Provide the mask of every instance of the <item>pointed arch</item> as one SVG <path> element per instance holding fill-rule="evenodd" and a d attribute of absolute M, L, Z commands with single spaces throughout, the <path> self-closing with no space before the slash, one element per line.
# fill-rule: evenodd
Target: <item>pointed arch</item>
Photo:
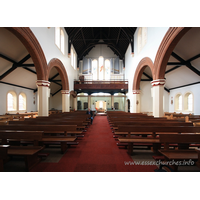
<path fill-rule="evenodd" d="M 133 90 L 139 90 L 140 86 L 141 77 L 144 71 L 147 66 L 150 67 L 152 74 L 153 76 L 154 72 L 154 65 L 152 61 L 149 57 L 146 57 L 142 59 L 139 63 L 136 69 L 133 82 Z M 155 78 L 153 77 L 152 77 L 153 79 Z"/>
<path fill-rule="evenodd" d="M 52 58 L 48 64 L 48 68 L 47 77 L 46 77 L 48 81 L 48 79 L 49 75 L 52 68 L 55 67 L 58 71 L 59 74 L 61 78 L 62 86 L 62 90 L 69 90 L 69 85 L 68 76 L 65 68 L 63 64 L 59 59 L 55 58 L 53 58 L 53 60 Z"/>

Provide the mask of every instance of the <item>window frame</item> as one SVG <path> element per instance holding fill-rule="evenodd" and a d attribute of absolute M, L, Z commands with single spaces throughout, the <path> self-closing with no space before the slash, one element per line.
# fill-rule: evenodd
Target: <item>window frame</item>
<path fill-rule="evenodd" d="M 27 109 L 27 98 L 25 93 L 21 92 L 18 96 L 18 110 L 21 111 L 26 111 Z M 23 108 L 24 109 L 20 109 L 20 94 L 23 98 L 23 105 L 24 103 Z"/>
<path fill-rule="evenodd" d="M 192 92 L 186 92 L 184 96 L 184 111 L 185 111 L 189 113 L 193 113 L 194 109 L 194 96 Z M 191 109 L 189 109 L 188 102 L 188 98 L 191 94 L 191 99 L 192 97 L 191 102 Z"/>
<path fill-rule="evenodd" d="M 183 95 L 181 93 L 177 93 L 175 96 L 175 102 L 174 107 L 175 105 L 175 111 L 180 112 L 182 112 L 183 108 Z M 180 97 L 182 97 L 181 108 L 180 110 L 180 104 L 179 106 L 180 102 Z"/>
<path fill-rule="evenodd" d="M 65 54 L 65 35 L 63 29 L 60 27 L 55 27 L 55 44 L 61 52 L 64 56 Z"/>
<path fill-rule="evenodd" d="M 15 112 L 18 110 L 17 107 L 18 103 L 17 105 L 17 95 L 15 91 L 11 90 L 10 92 L 9 90 L 6 96 L 6 111 L 8 112 L 12 112 L 10 113 Z M 8 96 L 10 93 L 13 97 L 13 108 L 11 111 L 8 106 L 9 106 L 10 103 L 7 101 L 9 101 Z"/>
<path fill-rule="evenodd" d="M 77 58 L 76 60 L 77 56 L 73 46 L 72 44 L 70 51 L 71 65 L 75 71 L 76 69 L 76 64 L 77 60 L 76 62 Z"/>

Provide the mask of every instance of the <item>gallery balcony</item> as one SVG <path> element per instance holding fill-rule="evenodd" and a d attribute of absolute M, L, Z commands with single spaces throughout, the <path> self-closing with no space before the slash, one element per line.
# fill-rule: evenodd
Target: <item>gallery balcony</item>
<path fill-rule="evenodd" d="M 100 92 L 113 94 L 116 93 L 122 93 L 126 94 L 128 91 L 128 81 L 120 80 L 99 81 L 100 80 L 95 81 L 85 80 L 75 80 L 74 83 L 74 91 L 76 91 L 78 95 L 78 93 L 87 93 L 89 94 L 94 93 L 98 93 Z"/>

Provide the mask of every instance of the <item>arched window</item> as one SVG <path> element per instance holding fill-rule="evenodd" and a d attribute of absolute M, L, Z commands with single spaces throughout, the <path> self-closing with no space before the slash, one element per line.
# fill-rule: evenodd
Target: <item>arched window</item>
<path fill-rule="evenodd" d="M 103 80 L 104 67 L 103 63 L 104 65 L 104 59 L 101 55 L 99 58 L 99 80 Z"/>
<path fill-rule="evenodd" d="M 141 51 L 142 47 L 142 28 L 139 28 L 138 33 L 138 53 Z"/>
<path fill-rule="evenodd" d="M 60 47 L 60 27 L 55 27 L 55 43 L 58 47 L 59 49 Z"/>
<path fill-rule="evenodd" d="M 181 94 L 177 94 L 175 98 L 175 110 L 178 111 L 182 111 L 182 95 Z"/>
<path fill-rule="evenodd" d="M 110 62 L 107 58 L 107 60 L 105 60 L 105 80 L 109 80 L 110 78 Z"/>
<path fill-rule="evenodd" d="M 73 47 L 71 47 L 71 65 L 75 70 L 76 68 L 76 55 Z"/>
<path fill-rule="evenodd" d="M 64 54 L 65 53 L 64 48 L 65 50 L 65 39 L 63 30 L 61 30 L 61 39 L 60 37 L 61 41 L 60 43 L 61 47 L 60 48 L 62 53 Z"/>
<path fill-rule="evenodd" d="M 60 49 L 63 54 L 65 53 L 65 40 L 64 31 L 59 27 L 55 27 L 55 43 L 59 49 Z"/>
<path fill-rule="evenodd" d="M 138 31 L 138 36 L 137 40 L 138 42 L 138 54 L 140 52 L 145 45 L 147 41 L 147 27 L 140 27 Z"/>
<path fill-rule="evenodd" d="M 96 59 L 92 61 L 92 68 L 93 80 L 97 80 L 97 60 Z"/>
<path fill-rule="evenodd" d="M 71 65 L 74 66 L 74 62 L 73 64 L 74 60 L 74 55 L 73 48 L 71 48 Z"/>
<path fill-rule="evenodd" d="M 19 96 L 19 111 L 26 110 L 26 95 L 24 93 L 20 93 Z"/>
<path fill-rule="evenodd" d="M 17 109 L 17 96 L 15 92 L 13 91 L 12 91 L 8 93 L 7 96 L 7 111 L 16 111 Z"/>
<path fill-rule="evenodd" d="M 194 111 L 193 110 L 193 94 L 189 92 L 185 94 L 184 99 L 184 110 L 190 112 Z"/>

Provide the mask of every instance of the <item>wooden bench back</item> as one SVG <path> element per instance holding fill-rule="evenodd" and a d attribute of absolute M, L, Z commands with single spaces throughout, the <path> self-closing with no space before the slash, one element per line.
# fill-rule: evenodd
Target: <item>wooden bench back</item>
<path fill-rule="evenodd" d="M 12 130 L 14 131 L 0 131 L 0 139 L 25 139 L 38 140 L 38 141 L 42 139 L 43 135 L 43 131 L 16 131 Z"/>
<path fill-rule="evenodd" d="M 163 134 L 159 136 L 160 142 L 163 143 L 200 143 L 200 134 Z"/>
<path fill-rule="evenodd" d="M 27 124 L 34 125 L 49 125 L 47 124 L 56 125 L 74 125 L 81 126 L 83 125 L 83 121 L 57 121 L 59 120 L 55 121 L 50 121 L 52 120 L 48 121 L 42 120 L 43 121 L 37 120 L 31 120 L 29 121 L 10 121 L 9 124 L 13 124 L 17 125 L 20 124 L 29 125 Z"/>
<path fill-rule="evenodd" d="M 79 117 L 73 118 L 53 118 L 47 117 L 49 118 L 28 118 L 23 121 L 86 121 L 85 118 L 77 118 Z"/>
<path fill-rule="evenodd" d="M 141 126 L 125 125 L 119 125 L 118 128 L 118 132 L 167 132 L 188 133 L 199 133 L 200 131 L 200 127 L 188 126 Z"/>
<path fill-rule="evenodd" d="M 146 122 L 144 121 L 140 121 L 132 122 L 134 121 L 130 122 L 130 121 L 128 122 L 117 121 L 113 122 L 114 126 L 125 125 L 143 126 L 193 126 L 193 123 L 178 122 L 174 121 L 170 122 L 172 121 L 147 121 Z"/>
<path fill-rule="evenodd" d="M 69 131 L 76 131 L 77 127 L 77 125 L 48 125 L 50 124 L 46 125 L 29 125 L 17 124 L 19 125 L 15 124 L 11 124 L 9 125 L 4 125 L 0 126 L 0 130 L 24 130 L 29 131 L 27 130 L 32 131 L 66 131 L 64 132 Z"/>
<path fill-rule="evenodd" d="M 39 145 L 39 141 L 42 139 L 43 135 L 43 131 L 19 131 L 15 130 L 11 131 L 13 130 L 8 131 L 0 130 L 0 139 L 2 140 L 2 144 L 7 144 L 7 140 L 11 139 L 24 140 L 22 139 L 32 140 L 34 146 L 38 146 Z"/>

